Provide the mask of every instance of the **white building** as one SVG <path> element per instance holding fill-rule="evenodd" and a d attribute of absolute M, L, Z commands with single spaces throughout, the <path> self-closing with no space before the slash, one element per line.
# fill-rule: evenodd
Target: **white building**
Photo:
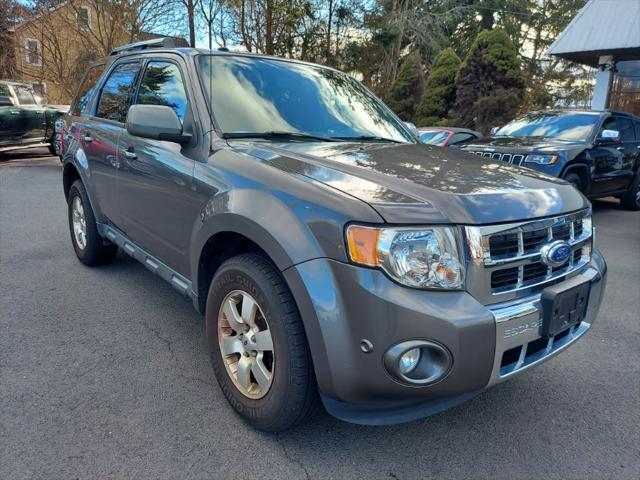
<path fill-rule="evenodd" d="M 567 27 L 550 47 L 549 54 L 568 60 L 598 68 L 592 103 L 593 110 L 614 109 L 630 112 L 640 116 L 640 0 L 589 0 Z"/>

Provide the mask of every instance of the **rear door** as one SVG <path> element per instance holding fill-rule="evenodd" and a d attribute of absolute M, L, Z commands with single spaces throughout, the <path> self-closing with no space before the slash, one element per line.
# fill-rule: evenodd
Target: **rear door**
<path fill-rule="evenodd" d="M 123 227 L 128 237 L 147 251 L 183 275 L 189 276 L 188 252 L 191 232 L 200 211 L 200 206 L 192 192 L 192 179 L 195 162 L 191 149 L 172 142 L 155 140 L 132 136 L 124 130 L 119 138 L 119 157 L 120 167 L 118 181 L 120 208 Z M 181 120 L 185 132 L 194 133 L 194 109 L 180 59 L 157 57 L 148 60 L 143 70 L 135 104 L 165 105 L 171 107 Z"/>
<path fill-rule="evenodd" d="M 23 143 L 34 143 L 44 141 L 46 129 L 46 119 L 44 113 L 44 107 L 37 102 L 31 89 L 24 85 L 15 84 L 11 86 L 20 105 L 20 118 L 22 134 L 22 139 Z"/>
<path fill-rule="evenodd" d="M 85 128 L 80 140 L 89 164 L 96 198 L 102 212 L 109 222 L 117 227 L 121 227 L 118 203 L 117 175 L 120 164 L 118 154 L 118 138 L 124 130 L 124 124 L 141 64 L 139 60 L 125 60 L 114 64 L 99 90 L 95 110 L 95 115 L 87 118 Z"/>
<path fill-rule="evenodd" d="M 623 116 L 617 116 L 617 124 L 620 134 L 620 144 L 617 148 L 623 155 L 623 161 L 620 173 L 620 188 L 627 189 L 633 180 L 640 155 L 640 139 L 636 138 L 634 126 L 634 122 L 631 117 Z"/>

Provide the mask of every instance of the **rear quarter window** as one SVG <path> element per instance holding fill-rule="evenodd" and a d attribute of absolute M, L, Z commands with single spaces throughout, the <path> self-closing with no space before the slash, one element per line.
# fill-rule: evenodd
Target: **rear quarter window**
<path fill-rule="evenodd" d="M 104 71 L 105 67 L 104 63 L 93 67 L 86 74 L 82 81 L 70 110 L 71 115 L 89 114 L 89 103 L 95 90 L 97 82 Z"/>

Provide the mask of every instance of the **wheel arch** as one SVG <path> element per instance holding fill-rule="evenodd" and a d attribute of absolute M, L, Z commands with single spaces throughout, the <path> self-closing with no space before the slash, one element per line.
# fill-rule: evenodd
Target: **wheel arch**
<path fill-rule="evenodd" d="M 63 167 L 63 188 L 65 199 L 67 199 L 71 187 L 73 183 L 77 180 L 83 181 L 78 170 L 72 162 L 66 162 Z"/>
<path fill-rule="evenodd" d="M 590 190 L 591 182 L 591 175 L 589 166 L 585 163 L 581 162 L 575 162 L 566 166 L 559 177 L 564 179 L 568 173 L 574 173 L 578 175 L 581 179 L 583 183 L 583 188 L 586 193 Z"/>
<path fill-rule="evenodd" d="M 213 277 L 222 264 L 230 258 L 245 253 L 258 253 L 262 255 L 275 265 L 278 270 L 282 271 L 281 265 L 287 265 L 287 260 L 282 257 L 282 252 L 276 252 L 273 248 L 265 249 L 256 241 L 254 235 L 245 231 L 241 233 L 233 228 L 215 232 L 206 241 L 202 247 L 198 256 L 196 268 L 196 273 L 193 278 L 192 287 L 197 299 L 196 307 L 202 315 L 205 311 L 208 292 Z"/>

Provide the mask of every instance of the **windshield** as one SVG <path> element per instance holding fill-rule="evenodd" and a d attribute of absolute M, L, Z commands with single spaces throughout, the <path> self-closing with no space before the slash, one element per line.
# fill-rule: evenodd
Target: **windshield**
<path fill-rule="evenodd" d="M 580 113 L 561 113 L 541 112 L 539 113 L 531 113 L 520 116 L 497 131 L 494 136 L 527 137 L 541 137 L 554 138 L 566 140 L 586 140 L 590 137 L 599 118 L 598 114 Z"/>
<path fill-rule="evenodd" d="M 413 142 L 412 137 L 381 102 L 370 93 L 357 81 L 348 75 L 326 68 L 272 59 L 236 56 L 203 56 L 199 58 L 200 71 L 205 89 L 209 97 L 213 116 L 225 136 L 234 137 L 257 135 L 267 132 L 292 132 L 333 139 L 357 139 L 361 141 L 378 141 Z"/>
<path fill-rule="evenodd" d="M 444 131 L 424 131 L 419 134 L 420 139 L 423 143 L 432 145 L 443 146 L 446 142 L 449 136 L 449 133 Z"/>

